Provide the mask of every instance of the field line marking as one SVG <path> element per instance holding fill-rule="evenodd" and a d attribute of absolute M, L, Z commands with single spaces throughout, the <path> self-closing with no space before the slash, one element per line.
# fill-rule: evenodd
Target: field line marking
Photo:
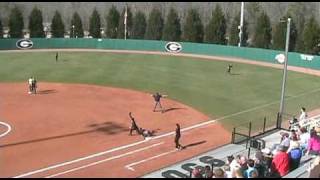
<path fill-rule="evenodd" d="M 0 120 L 0 124 L 6 126 L 7 127 L 7 131 L 1 134 L 0 137 L 0 138 L 6 136 L 12 129 L 10 125 L 4 122 L 1 122 Z"/>
<path fill-rule="evenodd" d="M 157 139 L 168 136 L 173 135 L 174 135 L 175 131 L 167 133 L 154 137 L 149 138 L 151 139 L 141 141 L 123 146 L 118 147 L 113 149 L 98 153 L 94 154 L 81 158 L 59 164 L 58 164 L 41 169 L 33 171 L 20 175 L 16 176 L 15 178 L 25 177 L 31 175 L 49 170 L 57 168 L 63 166 L 75 163 L 81 161 L 91 158 L 99 156 L 112 152 L 124 149 L 130 147 L 138 145 L 153 139 Z M 252 108 L 242 111 L 215 119 L 211 120 L 201 123 L 191 126 L 181 129 L 181 133 L 182 132 L 210 124 L 224 119 L 227 118 L 241 114 L 248 112 L 265 107 L 278 103 L 279 103 L 279 101 L 275 101 L 270 103 Z M 308 92 L 299 94 L 295 96 L 292 96 L 285 99 L 287 100 L 295 98 L 308 94 L 319 91 L 320 89 L 320 88 Z"/>
<path fill-rule="evenodd" d="M 44 168 L 37 170 L 22 174 L 14 177 L 15 178 L 19 178 L 24 177 L 35 174 L 46 171 L 71 164 L 85 160 L 99 156 L 103 155 L 120 150 L 135 146 L 143 143 L 147 141 L 145 140 L 126 145 L 115 148 L 105 151 L 94 154 L 80 158 L 74 160 L 68 161 Z"/>
<path fill-rule="evenodd" d="M 55 174 L 48 176 L 46 176 L 46 178 L 50 178 L 65 174 L 82 169 L 89 167 L 106 162 L 112 160 L 120 158 L 126 156 L 142 151 L 158 146 L 162 144 L 164 144 L 164 142 L 160 142 L 160 143 L 155 144 L 138 149 L 122 154 L 98 161 L 85 165 L 75 168 L 65 171 Z"/>
<path fill-rule="evenodd" d="M 126 168 L 132 171 L 135 171 L 133 167 L 131 167 L 148 161 L 159 157 L 164 156 L 166 155 L 177 151 L 176 149 L 170 151 L 154 156 L 153 156 L 149 158 L 136 162 L 126 165 L 125 168 Z"/>

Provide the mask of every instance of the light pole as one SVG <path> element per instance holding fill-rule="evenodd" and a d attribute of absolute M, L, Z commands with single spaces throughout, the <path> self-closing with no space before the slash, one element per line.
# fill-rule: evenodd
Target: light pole
<path fill-rule="evenodd" d="M 290 34 L 290 30 L 291 18 L 288 18 L 287 21 L 287 29 L 286 38 L 285 55 L 284 64 L 283 75 L 282 88 L 281 97 L 280 106 L 279 117 L 279 121 L 277 126 L 280 127 L 281 127 L 282 120 L 283 116 L 284 107 L 285 89 L 286 85 L 287 73 L 288 55 L 289 46 Z"/>
<path fill-rule="evenodd" d="M 124 27 L 125 25 L 124 32 L 124 38 L 126 41 L 127 37 L 127 4 L 126 4 L 124 16 Z"/>
<path fill-rule="evenodd" d="M 75 35 L 74 34 L 74 30 L 75 26 L 73 24 L 72 27 L 72 31 L 73 39 Z"/>
<path fill-rule="evenodd" d="M 238 27 L 240 31 L 239 32 L 239 40 L 238 47 L 241 47 L 242 42 L 243 28 L 243 22 L 244 16 L 243 18 L 244 14 L 244 2 L 241 2 L 241 10 L 240 23 L 239 27 Z"/>

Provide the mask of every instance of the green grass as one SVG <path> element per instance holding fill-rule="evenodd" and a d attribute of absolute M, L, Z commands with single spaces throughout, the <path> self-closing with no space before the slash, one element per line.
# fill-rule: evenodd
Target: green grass
<path fill-rule="evenodd" d="M 146 92 L 151 92 L 160 91 L 168 94 L 170 98 L 191 106 L 213 118 L 227 116 L 227 118 L 221 121 L 228 128 L 251 121 L 255 121 L 254 128 L 261 124 L 262 120 L 266 115 L 269 125 L 274 123 L 279 106 L 282 78 L 282 70 L 270 68 L 237 63 L 233 63 L 233 72 L 238 75 L 230 75 L 226 74 L 227 62 L 208 60 L 193 58 L 150 55 L 126 54 L 100 53 L 78 52 L 65 52 L 60 54 L 60 61 L 55 63 L 55 52 L 39 52 L 35 53 L 27 52 L 25 53 L 0 53 L 0 82 L 26 82 L 29 76 L 34 75 L 40 83 L 45 81 L 49 82 L 80 83 L 93 84 L 133 89 Z M 320 107 L 320 78 L 314 76 L 293 72 L 288 72 L 286 99 L 287 97 L 285 108 L 287 113 L 294 114 L 298 114 L 301 106 L 305 106 L 309 110 Z M 232 116 L 228 115 L 248 110 L 253 108 L 257 109 Z M 260 108 L 259 107 L 270 103 L 274 104 Z"/>

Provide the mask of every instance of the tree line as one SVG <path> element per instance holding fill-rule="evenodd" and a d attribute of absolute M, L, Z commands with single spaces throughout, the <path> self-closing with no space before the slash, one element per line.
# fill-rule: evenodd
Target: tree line
<path fill-rule="evenodd" d="M 189 9 L 184 22 L 182 24 L 177 12 L 174 8 L 170 8 L 166 18 L 164 19 L 160 10 L 154 8 L 147 19 L 145 14 L 141 11 L 133 14 L 128 6 L 127 11 L 127 21 L 126 19 L 127 32 L 126 37 L 129 39 L 141 39 L 206 43 L 237 46 L 239 42 L 240 11 L 236 16 L 232 18 L 232 22 L 228 32 L 226 18 L 220 6 L 216 5 L 212 12 L 209 22 L 205 25 L 202 21 L 198 9 Z M 280 50 L 284 50 L 285 44 L 287 26 L 286 22 L 279 22 L 272 26 L 269 16 L 262 10 L 255 6 L 256 10 L 253 18 L 255 18 L 254 31 L 249 42 L 248 22 L 244 19 L 243 33 L 241 46 Z M 307 20 L 303 20 L 294 13 L 289 10 L 282 19 L 292 18 L 291 27 L 289 51 L 293 51 L 312 54 L 318 54 L 320 51 L 320 27 L 313 15 Z M 55 10 L 50 29 L 53 38 L 63 38 L 67 28 L 70 33 L 70 37 L 76 37 L 80 38 L 84 37 L 84 31 L 81 18 L 77 12 L 73 14 L 70 27 L 65 27 L 60 12 Z M 114 38 L 123 39 L 125 28 L 124 22 L 125 16 L 125 9 L 120 13 L 113 5 L 105 17 L 107 21 L 107 25 L 105 29 L 105 36 L 108 38 Z M 28 27 L 31 38 L 42 38 L 46 36 L 43 24 L 42 12 L 35 6 L 30 14 Z M 9 18 L 9 34 L 10 38 L 22 38 L 24 25 L 23 16 L 18 7 L 14 7 L 11 11 Z M 95 8 L 89 18 L 89 36 L 96 38 L 102 38 L 101 16 Z M 0 38 L 3 38 L 3 25 L 0 19 Z"/>

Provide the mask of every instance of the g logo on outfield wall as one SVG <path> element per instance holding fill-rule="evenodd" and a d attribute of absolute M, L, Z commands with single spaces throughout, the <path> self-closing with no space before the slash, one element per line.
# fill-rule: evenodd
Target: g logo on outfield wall
<path fill-rule="evenodd" d="M 280 54 L 276 55 L 275 59 L 281 64 L 283 64 L 285 60 L 285 55 L 283 54 Z"/>
<path fill-rule="evenodd" d="M 171 52 L 176 52 L 176 53 L 181 51 L 182 49 L 182 48 L 181 44 L 180 44 L 176 42 L 168 42 L 165 46 L 166 51 Z"/>
<path fill-rule="evenodd" d="M 33 47 L 33 42 L 31 40 L 27 39 L 20 39 L 22 40 L 18 40 L 16 43 L 16 46 L 20 49 L 29 49 Z"/>

